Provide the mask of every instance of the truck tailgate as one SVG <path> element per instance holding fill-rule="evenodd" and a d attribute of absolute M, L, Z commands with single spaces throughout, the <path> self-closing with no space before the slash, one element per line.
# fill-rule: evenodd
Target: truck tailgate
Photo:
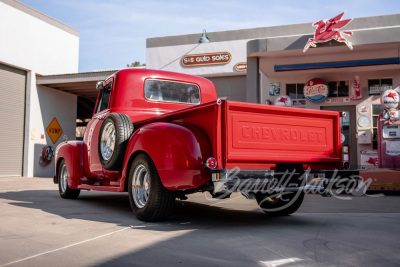
<path fill-rule="evenodd" d="M 341 146 L 340 117 L 338 112 L 260 105 L 227 101 L 226 112 L 226 163 L 274 163 L 281 162 L 316 163 L 341 162 Z"/>

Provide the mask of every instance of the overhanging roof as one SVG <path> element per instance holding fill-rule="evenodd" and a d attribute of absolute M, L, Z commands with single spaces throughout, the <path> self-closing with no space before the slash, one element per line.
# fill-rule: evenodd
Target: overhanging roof
<path fill-rule="evenodd" d="M 69 93 L 77 95 L 78 97 L 77 117 L 80 119 L 91 118 L 93 110 L 95 105 L 98 92 L 96 88 L 96 83 L 99 81 L 103 81 L 118 70 L 107 70 L 105 71 L 101 71 L 82 73 L 63 74 L 55 75 L 36 75 L 36 84 L 42 86 Z"/>
<path fill-rule="evenodd" d="M 50 75 L 37 75 L 36 80 L 37 85 L 41 85 L 65 92 L 70 93 L 83 97 L 92 98 L 92 97 L 96 98 L 98 93 L 96 89 L 96 84 L 98 81 L 102 81 L 109 77 L 112 74 L 118 70 L 108 70 L 104 71 L 81 73 L 68 74 Z"/>

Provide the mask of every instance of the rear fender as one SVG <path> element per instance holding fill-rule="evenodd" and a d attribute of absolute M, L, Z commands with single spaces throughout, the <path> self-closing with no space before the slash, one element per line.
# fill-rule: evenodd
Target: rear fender
<path fill-rule="evenodd" d="M 80 184 L 80 180 L 85 177 L 84 174 L 84 161 L 83 159 L 84 145 L 83 141 L 68 141 L 64 142 L 57 146 L 55 153 L 55 159 L 56 167 L 55 165 L 56 174 L 55 181 L 59 181 L 58 173 L 58 169 L 61 162 L 63 158 L 66 162 L 68 174 L 68 184 L 69 188 L 74 189 L 78 189 L 78 185 Z"/>
<path fill-rule="evenodd" d="M 188 125 L 183 125 L 171 123 L 160 122 L 147 125 L 137 130 L 133 135 L 128 143 L 123 172 L 122 184 L 127 176 L 131 164 L 137 154 L 144 152 L 152 159 L 158 171 L 161 181 L 165 188 L 172 190 L 180 190 L 196 188 L 201 186 L 211 180 L 211 171 L 203 165 L 207 159 L 212 156 L 212 149 L 208 137 L 201 129 Z"/>

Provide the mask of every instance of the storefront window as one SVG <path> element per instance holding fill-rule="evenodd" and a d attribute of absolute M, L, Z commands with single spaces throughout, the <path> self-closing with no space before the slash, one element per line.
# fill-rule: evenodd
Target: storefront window
<path fill-rule="evenodd" d="M 380 105 L 372 105 L 372 110 L 373 128 L 373 149 L 377 149 L 378 147 L 377 130 L 378 122 L 378 118 L 379 114 L 385 109 Z"/>
<path fill-rule="evenodd" d="M 293 99 L 305 99 L 304 92 L 304 85 L 306 84 L 286 84 L 286 92 L 289 97 Z"/>
<path fill-rule="evenodd" d="M 372 80 L 368 80 L 368 87 L 369 95 L 378 95 L 385 91 L 389 89 L 392 89 L 392 79 L 370 79 Z"/>
<path fill-rule="evenodd" d="M 342 97 L 349 96 L 349 89 L 348 82 L 346 81 L 334 81 L 332 82 L 328 82 L 329 90 L 329 97 Z"/>

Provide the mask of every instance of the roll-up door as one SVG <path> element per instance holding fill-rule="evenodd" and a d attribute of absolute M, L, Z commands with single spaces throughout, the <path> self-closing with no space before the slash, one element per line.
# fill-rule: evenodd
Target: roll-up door
<path fill-rule="evenodd" d="M 11 176 L 22 176 L 23 160 L 24 134 L 25 108 L 26 71 L 20 70 L 6 65 L 0 64 L 0 131 L 0 177 Z"/>

